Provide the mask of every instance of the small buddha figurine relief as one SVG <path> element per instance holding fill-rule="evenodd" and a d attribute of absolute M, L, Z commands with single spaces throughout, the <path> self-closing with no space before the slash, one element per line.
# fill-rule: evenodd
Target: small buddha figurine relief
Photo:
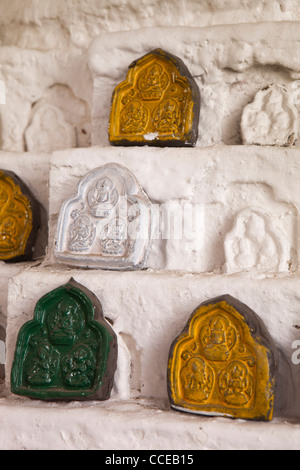
<path fill-rule="evenodd" d="M 66 200 L 61 209 L 58 222 L 54 255 L 58 262 L 79 266 L 106 269 L 138 269 L 144 266 L 148 254 L 150 241 L 150 201 L 132 174 L 124 167 L 115 163 L 111 163 L 96 169 L 84 176 L 77 187 L 77 193 Z"/>
<path fill-rule="evenodd" d="M 11 388 L 13 393 L 34 398 L 49 400 L 65 399 L 69 400 L 92 399 L 104 400 L 109 398 L 113 382 L 113 378 L 116 367 L 117 353 L 117 347 L 116 336 L 109 324 L 104 319 L 101 305 L 98 299 L 88 290 L 71 279 L 68 283 L 47 294 L 39 300 L 35 308 L 34 319 L 24 324 L 20 331 L 18 336 L 11 376 Z"/>
<path fill-rule="evenodd" d="M 172 408 L 193 413 L 209 415 L 219 415 L 231 417 L 258 420 L 271 420 L 273 415 L 277 358 L 277 350 L 270 336 L 260 318 L 248 307 L 229 295 L 225 295 L 211 300 L 202 304 L 194 311 L 181 335 L 175 339 L 170 348 L 168 371 L 168 392 Z"/>
<path fill-rule="evenodd" d="M 197 140 L 200 105 L 200 94 L 197 84 L 184 64 L 180 59 L 160 49 L 157 49 L 133 62 L 129 67 L 127 78 L 116 87 L 113 94 L 109 126 L 109 140 L 112 145 L 143 145 L 166 146 L 194 146 Z"/>
<path fill-rule="evenodd" d="M 0 170 L 0 260 L 8 262 L 14 262 L 30 260 L 33 258 L 33 252 L 41 219 L 40 205 L 25 184 L 12 172 Z"/>

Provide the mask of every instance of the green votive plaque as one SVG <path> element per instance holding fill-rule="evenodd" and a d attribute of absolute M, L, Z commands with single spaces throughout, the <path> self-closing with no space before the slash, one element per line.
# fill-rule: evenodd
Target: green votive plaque
<path fill-rule="evenodd" d="M 34 318 L 23 325 L 18 336 L 11 376 L 11 389 L 14 394 L 45 400 L 79 400 L 90 399 L 107 400 L 110 396 L 117 359 L 117 343 L 116 336 L 110 325 L 104 320 L 101 304 L 95 295 L 86 288 L 71 279 L 68 283 L 52 291 L 44 296 L 37 302 L 34 312 Z"/>

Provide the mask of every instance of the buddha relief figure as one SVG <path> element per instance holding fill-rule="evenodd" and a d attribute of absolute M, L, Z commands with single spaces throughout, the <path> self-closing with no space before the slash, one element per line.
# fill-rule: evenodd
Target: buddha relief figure
<path fill-rule="evenodd" d="M 117 85 L 113 93 L 109 126 L 109 140 L 112 145 L 145 145 L 168 146 L 194 146 L 197 140 L 200 105 L 200 94 L 197 84 L 184 64 L 180 59 L 160 49 L 156 49 L 130 64 L 126 80 Z"/>
<path fill-rule="evenodd" d="M 169 99 L 164 102 L 154 111 L 153 118 L 153 125 L 158 132 L 170 131 L 177 132 L 182 124 L 182 113 L 178 104 L 176 101 Z"/>
<path fill-rule="evenodd" d="M 76 135 L 75 128 L 65 120 L 65 118 L 62 112 L 58 107 L 46 103 L 39 105 L 33 116 L 32 121 L 25 132 L 25 138 L 27 149 L 28 151 L 38 153 L 50 153 L 57 150 L 68 148 L 76 147 Z"/>
<path fill-rule="evenodd" d="M 57 303 L 53 309 L 48 313 L 47 322 L 48 331 L 51 344 L 58 345 L 72 345 L 83 327 L 84 323 L 84 318 L 83 313 L 78 304 L 73 298 L 65 298 Z"/>
<path fill-rule="evenodd" d="M 119 218 L 113 220 L 107 225 L 103 228 L 100 238 L 101 242 L 100 242 L 104 253 L 112 255 L 125 256 L 127 247 L 127 225 L 125 221 Z"/>
<path fill-rule="evenodd" d="M 61 209 L 58 221 L 54 254 L 58 262 L 79 266 L 107 269 L 139 269 L 145 265 L 150 243 L 150 201 L 132 174 L 125 168 L 115 163 L 111 163 L 94 170 L 83 177 L 77 186 L 77 193 L 66 200 Z"/>
<path fill-rule="evenodd" d="M 70 239 L 69 246 L 70 250 L 74 251 L 78 251 L 78 252 L 86 250 L 91 246 L 94 240 L 95 236 L 95 227 L 87 216 L 81 214 L 77 211 L 73 211 L 75 212 L 70 216 L 74 218 L 74 223 L 70 225 Z"/>
<path fill-rule="evenodd" d="M 47 294 L 39 300 L 36 306 L 33 320 L 24 324 L 19 333 L 11 375 L 11 384 L 13 393 L 34 398 L 49 400 L 64 399 L 69 400 L 95 398 L 101 400 L 109 398 L 116 365 L 117 347 L 115 334 L 108 323 L 104 320 L 101 305 L 97 298 L 88 290 L 71 279 L 67 284 L 60 287 Z"/>
<path fill-rule="evenodd" d="M 32 259 L 33 255 L 33 250 L 37 235 L 37 231 L 40 224 L 40 208 L 38 203 L 24 183 L 12 172 L 0 171 L 0 260 L 5 261 L 23 261 Z"/>
<path fill-rule="evenodd" d="M 261 420 L 271 420 L 273 413 L 277 360 L 277 350 L 270 336 L 260 318 L 249 308 L 229 295 L 225 295 L 201 304 L 193 313 L 183 331 L 173 342 L 170 349 L 168 371 L 168 390 L 171 406 L 175 409 L 200 414 L 229 416 L 239 418 Z"/>
<path fill-rule="evenodd" d="M 113 210 L 118 200 L 119 195 L 117 190 L 114 186 L 113 182 L 108 178 L 101 178 L 89 192 L 88 195 L 88 203 L 92 214 L 97 217 L 107 217 L 109 213 Z"/>
<path fill-rule="evenodd" d="M 120 122 L 121 133 L 124 134 L 134 134 L 132 135 L 139 134 L 145 132 L 148 120 L 149 114 L 147 108 L 142 105 L 139 101 L 134 101 L 130 103 L 129 102 L 128 106 L 123 109 L 121 113 Z"/>
<path fill-rule="evenodd" d="M 29 352 L 27 357 L 25 366 L 26 370 L 26 378 L 30 386 L 37 387 L 41 386 L 50 385 L 56 377 L 59 360 L 59 352 L 47 341 L 32 341 L 35 347 Z"/>
<path fill-rule="evenodd" d="M 141 74 L 138 80 L 138 88 L 141 92 L 144 100 L 158 100 L 162 98 L 163 93 L 170 82 L 169 76 L 162 65 L 158 61 L 152 65 L 146 68 L 145 72 Z"/>
<path fill-rule="evenodd" d="M 232 324 L 226 318 L 221 315 L 217 315 L 214 317 L 210 318 L 210 320 L 204 324 L 200 332 L 200 339 L 202 346 L 204 355 L 207 359 L 221 361 L 227 361 L 231 350 L 237 339 L 237 333 Z"/>
<path fill-rule="evenodd" d="M 17 241 L 19 234 L 18 223 L 17 219 L 13 216 L 6 216 L 0 223 L 0 246 L 1 246 L 3 250 L 13 250 L 17 243 Z"/>

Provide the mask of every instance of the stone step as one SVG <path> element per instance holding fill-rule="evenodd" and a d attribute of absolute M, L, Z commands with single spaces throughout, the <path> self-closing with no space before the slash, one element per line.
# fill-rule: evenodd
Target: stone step
<path fill-rule="evenodd" d="M 169 350 L 172 342 L 182 331 L 191 314 L 200 303 L 221 295 L 228 294 L 247 305 L 261 318 L 274 341 L 279 353 L 278 385 L 275 404 L 274 415 L 284 417 L 300 417 L 300 403 L 297 391 L 300 384 L 297 350 L 299 346 L 294 342 L 299 340 L 299 274 L 287 276 L 283 275 L 264 277 L 247 273 L 228 275 L 177 273 L 149 270 L 126 272 L 121 272 L 98 270 L 77 270 L 45 266 L 27 269 L 10 280 L 8 297 L 6 377 L 6 389 L 10 390 L 10 374 L 18 333 L 22 325 L 33 318 L 33 314 L 36 303 L 44 295 L 69 281 L 71 277 L 78 283 L 86 287 L 97 296 L 102 305 L 104 316 L 109 322 L 117 336 L 118 344 L 118 361 L 112 396 L 120 400 L 127 400 L 137 396 L 167 400 L 167 371 Z"/>

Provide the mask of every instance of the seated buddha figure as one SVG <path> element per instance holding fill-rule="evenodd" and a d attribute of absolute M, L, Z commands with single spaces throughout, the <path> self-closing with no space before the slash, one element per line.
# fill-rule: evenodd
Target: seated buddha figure
<path fill-rule="evenodd" d="M 0 225 L 0 245 L 3 251 L 8 251 L 12 250 L 17 246 L 19 234 L 18 220 L 13 215 L 8 215 L 1 220 Z"/>
<path fill-rule="evenodd" d="M 151 230 L 150 201 L 132 173 L 124 167 L 116 163 L 109 163 L 93 170 L 81 178 L 77 187 L 77 191 L 63 203 L 60 212 L 57 227 L 54 255 L 58 262 L 72 265 L 104 269 L 139 269 L 143 267 L 146 261 L 149 247 Z"/>
<path fill-rule="evenodd" d="M 107 217 L 117 203 L 119 196 L 118 192 L 113 183 L 107 176 L 98 180 L 88 193 L 88 203 L 91 209 L 92 214 L 97 217 Z"/>
<path fill-rule="evenodd" d="M 170 348 L 168 372 L 168 392 L 172 408 L 182 411 L 208 415 L 220 415 L 238 418 L 261 420 L 272 420 L 274 402 L 277 359 L 277 351 L 273 341 L 261 320 L 251 309 L 229 295 L 225 295 L 203 303 L 194 311 L 182 333 L 174 340 Z"/>
<path fill-rule="evenodd" d="M 100 302 L 91 292 L 71 279 L 68 283 L 47 294 L 38 301 L 34 314 L 34 319 L 24 324 L 19 333 L 11 375 L 11 387 L 13 393 L 30 397 L 48 400 L 65 399 L 82 399 L 93 398 L 101 400 L 109 398 L 116 366 L 117 348 L 116 337 L 111 327 L 104 319 Z"/>

